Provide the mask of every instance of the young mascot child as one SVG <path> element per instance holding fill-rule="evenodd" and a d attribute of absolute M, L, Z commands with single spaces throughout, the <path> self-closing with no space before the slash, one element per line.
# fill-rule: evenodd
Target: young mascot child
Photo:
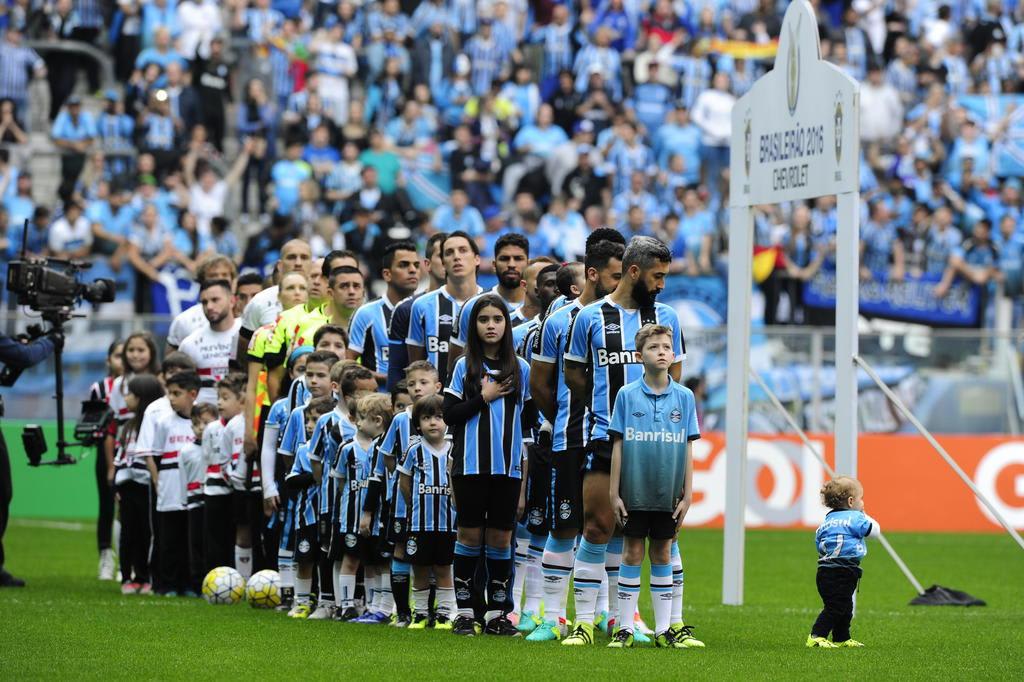
<path fill-rule="evenodd" d="M 229 457 L 228 478 L 232 490 L 231 495 L 235 531 L 234 546 L 235 568 L 247 581 L 253 572 L 254 562 L 254 535 L 259 535 L 254 526 L 254 517 L 262 517 L 262 493 L 259 481 L 258 468 L 254 467 L 250 470 L 250 464 L 244 453 L 245 423 L 244 405 L 247 377 L 240 373 L 231 373 L 218 383 L 218 402 L 221 407 L 221 418 L 225 421 L 221 439 L 222 457 Z"/>
<path fill-rule="evenodd" d="M 207 469 L 201 443 L 204 431 L 208 424 L 218 420 L 217 408 L 207 403 L 197 403 L 192 407 L 191 418 L 195 440 L 181 449 L 180 456 L 182 476 L 186 486 L 186 506 L 188 514 L 188 530 L 190 589 L 186 592 L 186 596 L 197 596 L 200 590 L 203 578 L 208 570 L 204 547 L 205 536 L 203 487 Z"/>
<path fill-rule="evenodd" d="M 344 621 L 353 620 L 359 616 L 355 603 L 356 572 L 363 564 L 368 590 L 378 588 L 377 577 L 380 571 L 368 561 L 373 555 L 368 528 L 363 528 L 367 533 L 360 538 L 360 522 L 366 488 L 369 482 L 372 454 L 377 440 L 389 426 L 392 416 L 391 404 L 387 396 L 376 393 L 358 398 L 356 413 L 356 433 L 352 440 L 342 445 L 328 476 L 337 480 L 338 500 L 336 511 L 337 529 L 342 542 L 339 578 L 340 619 Z"/>
<path fill-rule="evenodd" d="M 865 538 L 878 536 L 881 530 L 879 524 L 864 513 L 864 489 L 860 482 L 853 478 L 842 476 L 828 481 L 820 490 L 823 503 L 830 510 L 816 532 L 815 539 L 819 557 L 816 582 L 824 607 L 815 622 L 805 644 L 810 648 L 863 647 L 862 643 L 851 638 L 850 625 L 855 609 L 855 595 L 862 572 L 860 562 L 867 552 Z"/>
<path fill-rule="evenodd" d="M 655 617 L 655 643 L 657 647 L 678 648 L 704 647 L 703 643 L 695 639 L 689 626 L 671 623 L 673 600 L 672 546 L 692 501 L 692 441 L 700 437 L 692 391 L 671 380 L 667 370 L 675 361 L 671 329 L 662 325 L 647 325 L 636 332 L 635 345 L 644 366 L 644 376 L 624 386 L 616 396 L 609 428 L 612 439 L 612 455 L 609 491 L 612 508 L 625 536 L 623 556 L 618 578 L 618 628 L 609 647 L 626 648 L 634 644 L 634 615 L 639 595 L 645 541 L 649 540 L 650 588 Z"/>
<path fill-rule="evenodd" d="M 409 512 L 408 534 L 405 544 L 405 556 L 413 565 L 413 590 L 415 613 L 410 629 L 427 628 L 430 619 L 429 612 L 430 578 L 432 573 L 436 580 L 438 604 L 433 624 L 434 629 L 451 630 L 456 607 L 452 568 L 456 536 L 455 513 L 449 477 L 451 442 L 446 440 L 446 426 L 443 420 L 443 399 L 434 393 L 418 400 L 413 407 L 412 419 L 420 438 L 408 450 L 399 468 L 401 492 Z"/>

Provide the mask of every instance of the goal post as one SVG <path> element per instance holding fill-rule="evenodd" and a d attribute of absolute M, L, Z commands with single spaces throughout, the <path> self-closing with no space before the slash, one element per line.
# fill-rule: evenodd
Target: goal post
<path fill-rule="evenodd" d="M 754 237 L 753 208 L 757 205 L 812 199 L 828 195 L 837 195 L 836 350 L 836 471 L 855 477 L 857 469 L 857 388 L 854 358 L 858 353 L 859 189 L 859 83 L 821 58 L 816 15 L 808 0 L 793 0 L 785 12 L 774 68 L 753 84 L 751 90 L 736 102 L 732 114 L 730 177 L 726 439 L 726 491 L 722 604 L 743 604 L 748 417 L 753 247 Z"/>

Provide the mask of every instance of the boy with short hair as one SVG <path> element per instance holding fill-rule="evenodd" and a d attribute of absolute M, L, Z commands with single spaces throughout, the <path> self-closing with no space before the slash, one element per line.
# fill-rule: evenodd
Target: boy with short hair
<path fill-rule="evenodd" d="M 314 478 L 309 456 L 309 441 L 299 445 L 286 481 L 295 501 L 294 527 L 290 531 L 295 535 L 296 565 L 294 606 L 288 613 L 290 618 L 307 618 L 312 610 L 312 586 L 313 570 L 319 558 L 319 541 L 317 535 L 317 520 L 319 487 Z M 319 418 L 333 410 L 334 402 L 330 397 L 313 398 L 304 408 L 305 434 L 311 434 Z"/>
<path fill-rule="evenodd" d="M 626 648 L 634 644 L 633 626 L 640 587 L 645 541 L 649 539 L 650 587 L 655 616 L 655 643 L 657 647 L 678 648 L 704 647 L 703 643 L 694 638 L 690 626 L 672 622 L 673 593 L 672 546 L 692 501 L 692 441 L 700 438 L 694 396 L 690 390 L 672 380 L 668 372 L 675 359 L 672 330 L 664 325 L 646 325 L 635 335 L 635 345 L 644 367 L 644 376 L 622 387 L 616 397 L 608 430 L 612 440 L 612 456 L 609 489 L 611 505 L 625 538 L 618 583 L 618 628 L 609 647 Z"/>
<path fill-rule="evenodd" d="M 235 529 L 230 479 L 231 451 L 224 447 L 224 433 L 227 422 L 235 415 L 238 408 L 235 393 L 228 388 L 219 386 L 229 379 L 225 378 L 217 385 L 218 401 L 217 410 L 219 419 L 207 425 L 202 434 L 201 445 L 205 467 L 203 492 L 204 496 L 203 524 L 207 571 L 218 566 L 232 566 L 236 563 L 233 549 L 235 542 Z"/>
<path fill-rule="evenodd" d="M 368 591 L 378 587 L 377 577 L 379 573 L 372 565 L 373 551 L 368 524 L 360 529 L 363 505 L 371 470 L 372 454 L 378 438 L 385 432 L 392 418 L 390 401 L 387 396 L 376 393 L 360 397 L 356 404 L 356 433 L 352 439 L 341 446 L 328 475 L 337 481 L 336 529 L 341 539 L 339 580 L 340 620 L 351 621 L 359 616 L 355 603 L 356 572 L 363 564 Z"/>
<path fill-rule="evenodd" d="M 188 515 L 189 537 L 189 559 L 190 585 L 185 596 L 198 596 L 204 576 L 208 571 L 205 548 L 204 505 L 203 485 L 206 473 L 205 460 L 201 443 L 204 432 L 208 424 L 216 421 L 218 417 L 216 407 L 207 403 L 197 403 L 192 407 L 191 418 L 195 439 L 181 450 L 180 456 L 183 479 L 186 484 L 186 507 Z"/>
<path fill-rule="evenodd" d="M 443 419 L 443 400 L 438 394 L 432 394 L 415 401 L 411 418 L 420 437 L 408 450 L 399 468 L 401 493 L 409 513 L 409 529 L 404 548 L 405 554 L 413 565 L 413 588 L 415 615 L 409 629 L 421 629 L 428 627 L 430 619 L 430 580 L 432 573 L 436 580 L 438 603 L 433 625 L 435 629 L 451 630 L 456 607 L 452 570 L 456 532 L 449 468 L 451 442 L 446 439 L 447 428 Z"/>
<path fill-rule="evenodd" d="M 412 427 L 412 409 L 410 407 L 396 414 L 376 451 L 370 487 L 386 486 L 386 499 L 390 504 L 388 517 L 384 525 L 386 542 L 393 550 L 390 575 L 392 594 L 396 607 L 395 627 L 406 627 L 413 621 L 409 601 L 410 592 L 409 587 L 410 565 L 406 559 L 407 506 L 404 498 L 398 491 L 399 477 L 395 470 L 410 447 L 419 437 L 416 429 Z M 404 383 L 413 402 L 428 396 L 439 394 L 442 388 L 436 368 L 426 360 L 412 362 L 405 370 L 406 379 L 398 383 Z M 370 493 L 365 511 L 375 512 L 374 502 L 380 498 Z"/>
<path fill-rule="evenodd" d="M 404 411 L 412 406 L 413 402 L 408 390 L 407 382 L 403 379 L 396 383 L 390 392 L 393 410 L 396 415 Z"/>
<path fill-rule="evenodd" d="M 858 480 L 847 476 L 839 476 L 827 482 L 820 491 L 823 504 L 830 509 L 814 536 L 819 556 L 816 583 L 824 606 L 814 624 L 806 642 L 807 648 L 857 648 L 865 646 L 850 636 L 850 625 L 855 610 L 855 595 L 862 573 L 860 562 L 867 552 L 865 538 L 879 536 L 881 531 L 879 524 L 864 512 L 864 488 Z"/>
<path fill-rule="evenodd" d="M 235 529 L 234 546 L 234 566 L 246 581 L 253 574 L 253 547 L 254 525 L 253 520 L 255 515 L 262 515 L 262 491 L 260 486 L 258 469 L 254 467 L 252 472 L 244 452 L 245 423 L 244 406 L 247 378 L 244 374 L 232 373 L 222 379 L 217 386 L 218 406 L 224 426 L 221 436 L 221 457 L 227 461 L 227 476 L 231 489 L 232 515 Z"/>
<path fill-rule="evenodd" d="M 174 597 L 189 590 L 188 543 L 188 515 L 186 509 L 185 487 L 180 466 L 180 451 L 195 440 L 190 413 L 201 388 L 200 377 L 195 371 L 177 373 L 166 380 L 169 411 L 157 414 L 151 432 L 142 440 L 137 440 L 138 455 L 147 457 L 147 466 L 157 493 L 156 513 L 159 547 L 157 570 L 160 580 L 159 594 Z M 150 417 L 148 409 L 144 421 Z"/>

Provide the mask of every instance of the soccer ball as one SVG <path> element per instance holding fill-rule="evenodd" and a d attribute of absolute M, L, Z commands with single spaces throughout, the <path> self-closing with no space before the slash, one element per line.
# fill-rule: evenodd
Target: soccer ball
<path fill-rule="evenodd" d="M 253 608 L 273 608 L 281 604 L 280 585 L 280 577 L 277 571 L 269 570 L 263 570 L 252 575 L 247 584 L 246 593 L 248 601 Z"/>
<path fill-rule="evenodd" d="M 212 569 L 205 577 L 202 586 L 202 595 L 208 603 L 216 605 L 238 603 L 245 595 L 246 584 L 240 573 L 232 567 L 223 566 Z"/>

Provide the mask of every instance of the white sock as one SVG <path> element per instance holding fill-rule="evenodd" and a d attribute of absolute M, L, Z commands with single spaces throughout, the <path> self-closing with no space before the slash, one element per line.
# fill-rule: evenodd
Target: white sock
<path fill-rule="evenodd" d="M 342 608 L 346 608 L 354 606 L 354 597 L 356 582 L 356 576 L 349 574 L 339 574 L 339 595 L 336 599 L 340 599 L 340 604 Z"/>
<path fill-rule="evenodd" d="M 247 582 L 252 574 L 252 547 L 246 548 L 235 545 L 235 568 Z"/>
<path fill-rule="evenodd" d="M 596 599 L 595 612 L 599 609 L 605 610 L 609 595 L 608 577 L 606 571 L 602 570 L 601 575 L 601 580 Z M 612 619 L 617 610 L 615 610 L 610 612 Z"/>
<path fill-rule="evenodd" d="M 379 573 L 376 567 L 370 567 L 368 566 L 364 568 L 364 580 L 366 596 L 366 605 L 368 610 L 376 612 L 380 609 L 380 599 L 382 595 L 379 586 Z"/>
<path fill-rule="evenodd" d="M 673 573 L 673 590 L 672 609 L 670 621 L 670 625 L 683 624 L 683 613 L 684 573 L 677 541 L 672 546 L 672 552 L 671 556 Z"/>
<path fill-rule="evenodd" d="M 378 577 L 378 592 L 380 593 L 379 608 L 379 612 L 390 616 L 395 610 L 395 604 L 392 592 L 391 583 L 391 575 L 390 568 L 386 568 Z"/>
<path fill-rule="evenodd" d="M 632 632 L 634 627 L 634 614 L 638 601 L 641 579 L 641 566 L 637 565 L 621 564 L 616 595 L 617 606 L 616 615 L 616 630 L 623 629 Z"/>
<path fill-rule="evenodd" d="M 437 603 L 436 614 L 443 615 L 449 619 L 453 619 L 456 610 L 456 604 L 454 587 L 439 587 L 437 590 Z"/>
<path fill-rule="evenodd" d="M 413 610 L 416 615 L 420 615 L 427 616 L 429 613 L 429 596 L 430 590 L 428 588 L 420 590 L 418 589 L 413 589 L 412 593 L 413 599 Z"/>
<path fill-rule="evenodd" d="M 583 539 L 576 554 L 574 569 L 574 595 L 576 607 L 576 622 L 593 624 L 600 585 L 605 574 L 604 563 L 604 557 L 606 550 L 606 544 L 595 544 Z"/>
<path fill-rule="evenodd" d="M 566 617 L 566 602 L 568 593 L 569 577 L 572 571 L 574 559 L 575 538 L 561 539 L 549 535 L 546 542 L 542 558 L 543 592 L 545 603 L 545 619 L 556 622 Z"/>
<path fill-rule="evenodd" d="M 650 575 L 650 588 L 652 603 L 655 615 L 655 633 L 659 634 L 667 630 L 671 624 L 670 619 L 673 599 L 672 568 L 671 564 L 652 564 Z"/>
<path fill-rule="evenodd" d="M 514 576 L 512 590 L 513 614 L 520 614 L 524 587 L 527 575 L 529 539 L 529 534 L 524 537 L 516 536 L 514 568 Z"/>
<path fill-rule="evenodd" d="M 294 562 L 290 560 L 284 560 L 279 558 L 279 567 L 280 583 L 282 588 L 286 588 L 295 587 L 296 583 L 296 567 Z"/>
<path fill-rule="evenodd" d="M 599 595 L 598 609 L 606 611 L 610 614 L 614 614 L 617 608 L 617 589 L 619 578 L 619 573 L 623 550 L 623 538 L 619 536 L 611 538 L 607 546 L 605 561 L 605 566 L 608 582 L 603 601 Z"/>
<path fill-rule="evenodd" d="M 296 576 L 294 580 L 295 590 L 295 604 L 309 604 L 311 601 L 311 596 L 312 578 L 308 578 L 304 579 Z"/>
<path fill-rule="evenodd" d="M 335 561 L 333 564 L 332 579 L 334 590 L 334 603 L 336 607 L 341 607 L 342 603 L 341 598 L 342 598 L 341 591 L 341 571 L 342 561 Z"/>
<path fill-rule="evenodd" d="M 523 610 L 536 616 L 540 616 L 540 609 L 543 596 L 543 579 L 541 566 L 546 537 L 542 536 L 531 536 L 529 545 L 526 572 L 526 580 L 524 593 L 525 599 Z"/>

